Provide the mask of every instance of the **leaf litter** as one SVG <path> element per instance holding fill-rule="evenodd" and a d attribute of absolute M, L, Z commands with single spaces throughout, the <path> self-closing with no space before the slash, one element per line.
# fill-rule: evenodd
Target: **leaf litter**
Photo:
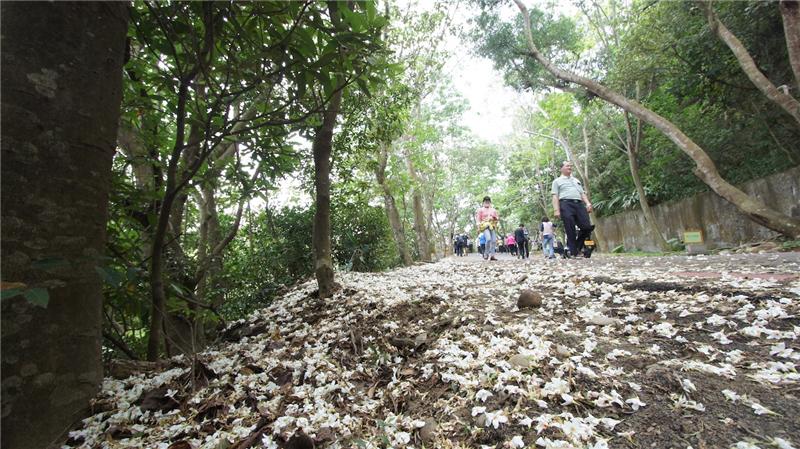
<path fill-rule="evenodd" d="M 778 256 L 625 258 L 601 257 L 581 261 L 469 263 L 453 259 L 381 273 L 339 273 L 342 288 L 332 300 L 317 300 L 313 280 L 297 286 L 267 308 L 229 326 L 219 344 L 194 358 L 173 357 L 165 369 L 121 379 L 107 378 L 93 404 L 94 413 L 71 432 L 65 448 L 205 448 L 459 448 L 571 448 L 648 447 L 717 448 L 800 447 L 800 343 L 800 280 L 738 275 L 745 270 L 800 273 L 800 258 L 792 254 Z M 540 307 L 519 310 L 516 298 L 527 288 L 544 298 Z M 689 279 L 682 273 L 699 268 L 720 275 Z"/>

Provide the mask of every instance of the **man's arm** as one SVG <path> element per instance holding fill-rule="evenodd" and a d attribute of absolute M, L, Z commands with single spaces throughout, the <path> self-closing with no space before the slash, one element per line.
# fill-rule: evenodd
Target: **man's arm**
<path fill-rule="evenodd" d="M 583 201 L 586 206 L 587 210 L 588 213 L 592 213 L 593 209 L 592 205 L 589 201 L 588 196 L 584 193 L 582 193 L 581 196 Z"/>
<path fill-rule="evenodd" d="M 554 216 L 558 218 L 560 217 L 560 206 L 557 194 L 553 194 L 552 197 L 552 203 L 554 211 Z"/>

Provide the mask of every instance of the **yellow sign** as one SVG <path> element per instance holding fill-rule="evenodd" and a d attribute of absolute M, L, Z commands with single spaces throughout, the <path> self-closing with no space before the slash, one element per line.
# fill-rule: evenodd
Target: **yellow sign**
<path fill-rule="evenodd" d="M 702 231 L 684 231 L 683 236 L 684 244 L 700 244 L 704 242 L 703 235 Z"/>

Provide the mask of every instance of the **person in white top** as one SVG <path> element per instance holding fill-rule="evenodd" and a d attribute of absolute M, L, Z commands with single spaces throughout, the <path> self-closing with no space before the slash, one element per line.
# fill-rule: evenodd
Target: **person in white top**
<path fill-rule="evenodd" d="M 555 226 L 549 219 L 548 217 L 543 217 L 539 229 L 541 233 L 542 237 L 542 247 L 545 258 L 551 259 L 555 258 L 554 252 Z"/>

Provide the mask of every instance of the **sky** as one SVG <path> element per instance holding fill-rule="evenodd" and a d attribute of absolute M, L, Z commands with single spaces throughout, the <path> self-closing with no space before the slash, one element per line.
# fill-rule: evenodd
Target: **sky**
<path fill-rule="evenodd" d="M 447 50 L 454 54 L 445 69 L 446 76 L 449 76 L 455 88 L 469 101 L 470 107 L 464 115 L 464 124 L 479 138 L 495 144 L 502 144 L 512 132 L 512 125 L 516 106 L 531 102 L 531 93 L 520 93 L 505 85 L 502 74 L 493 67 L 492 61 L 474 54 L 472 50 L 474 44 L 466 37 L 448 36 Z M 466 31 L 470 26 L 467 21 L 476 13 L 465 1 L 458 4 L 454 19 L 457 29 Z M 503 13 L 515 13 L 511 10 Z"/>
<path fill-rule="evenodd" d="M 469 54 L 464 54 L 454 59 L 452 70 L 450 74 L 453 85 L 469 102 L 470 108 L 464 113 L 464 125 L 472 131 L 479 138 L 500 145 L 512 131 L 512 124 L 515 107 L 525 100 L 525 94 L 518 93 L 504 84 L 502 74 L 493 68 L 492 62 L 484 58 Z"/>
<path fill-rule="evenodd" d="M 474 44 L 465 36 L 448 35 L 446 44 L 446 48 L 452 55 L 443 72 L 443 77 L 449 78 L 454 88 L 468 101 L 469 105 L 463 116 L 463 123 L 477 139 L 503 146 L 513 131 L 514 110 L 521 104 L 530 104 L 534 101 L 531 92 L 520 93 L 505 85 L 502 74 L 493 67 L 492 61 L 474 54 L 472 50 Z M 297 179 L 289 178 L 280 182 L 280 188 L 275 199 L 278 207 L 288 204 L 305 204 L 312 200 L 299 190 L 299 183 Z M 454 4 L 454 28 L 466 32 L 469 26 L 468 21 L 476 13 L 465 0 Z M 431 8 L 434 2 L 427 0 L 398 0 L 403 3 L 410 2 L 421 8 Z M 508 8 L 503 14 L 516 14 L 516 9 Z"/>

